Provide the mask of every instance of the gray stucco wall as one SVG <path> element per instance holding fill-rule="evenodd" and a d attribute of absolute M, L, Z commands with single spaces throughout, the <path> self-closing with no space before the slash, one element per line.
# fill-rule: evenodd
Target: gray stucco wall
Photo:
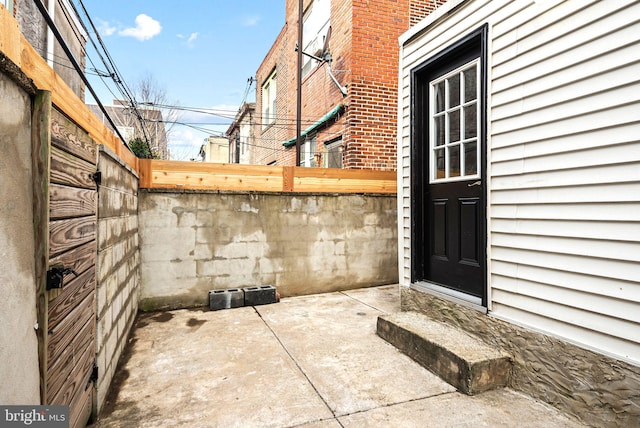
<path fill-rule="evenodd" d="M 206 305 L 209 290 L 259 285 L 275 285 L 282 296 L 301 295 L 394 283 L 398 281 L 396 196 L 270 193 L 182 192 L 140 191 L 140 232 L 142 268 L 142 288 L 140 305 L 142 309 L 173 308 Z"/>
<path fill-rule="evenodd" d="M 138 176 L 107 148 L 101 146 L 98 161 L 98 169 L 102 174 L 102 181 L 99 187 L 98 202 L 98 251 L 97 274 L 97 361 L 99 369 L 99 375 L 97 387 L 97 405 L 99 411 L 103 405 L 119 359 L 126 344 L 137 311 L 140 286 L 140 257 L 138 245 Z"/>
<path fill-rule="evenodd" d="M 31 138 L 31 97 L 0 72 L 0 166 L 0 257 L 2 264 L 0 271 L 0 283 L 3 291 L 0 301 L 0 404 L 40 404 L 39 383 L 38 346 L 35 327 L 37 318 L 36 311 L 36 297 L 32 195 Z"/>
<path fill-rule="evenodd" d="M 401 310 L 423 312 L 433 319 L 453 325 L 474 335 L 491 345 L 502 349 L 512 356 L 514 366 L 509 386 L 550 404 L 576 417 L 590 426 L 603 427 L 623 427 L 640 426 L 640 368 L 629 364 L 579 347 L 559 339 L 512 324 L 416 290 L 401 287 Z"/>

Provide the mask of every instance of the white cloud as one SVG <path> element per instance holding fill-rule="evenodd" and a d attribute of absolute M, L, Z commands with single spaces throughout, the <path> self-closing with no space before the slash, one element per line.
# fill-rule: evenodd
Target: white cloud
<path fill-rule="evenodd" d="M 256 26 L 261 20 L 262 18 L 259 16 L 248 16 L 250 17 L 245 17 L 243 20 L 243 26 L 248 27 Z"/>
<path fill-rule="evenodd" d="M 112 26 L 107 22 L 106 21 L 98 20 L 98 31 L 101 36 L 109 36 L 113 35 L 116 31 L 116 28 Z"/>
<path fill-rule="evenodd" d="M 118 33 L 120 36 L 137 38 L 140 41 L 148 40 L 159 34 L 163 28 L 160 23 L 149 16 L 145 14 L 140 14 L 135 18 L 136 26 L 124 29 Z"/>
<path fill-rule="evenodd" d="M 186 45 L 189 47 L 193 47 L 195 41 L 198 37 L 199 33 L 195 32 L 191 33 L 188 37 L 183 34 L 179 34 L 175 35 L 180 39 L 182 39 L 182 40 L 186 38 Z"/>

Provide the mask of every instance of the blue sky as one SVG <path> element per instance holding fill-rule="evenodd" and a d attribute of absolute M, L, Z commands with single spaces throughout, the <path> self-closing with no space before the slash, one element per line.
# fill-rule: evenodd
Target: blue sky
<path fill-rule="evenodd" d="M 215 108 L 227 111 L 237 109 L 245 93 L 248 78 L 253 76 L 284 24 L 285 14 L 285 0 L 186 0 L 179 2 L 164 0 L 82 0 L 120 73 L 129 86 L 146 75 L 151 75 L 161 88 L 165 89 L 169 103 L 188 107 Z M 170 144 L 179 157 L 194 157 L 207 134 L 185 126 L 175 126 Z M 87 62 L 88 77 L 103 104 L 111 104 L 113 97 L 101 79 L 91 73 L 92 64 Z M 224 120 L 213 116 L 198 116 L 184 112 L 180 121 L 192 123 L 219 122 Z M 93 55 L 88 44 L 89 55 L 96 63 L 96 68 L 102 69 L 97 56 Z M 228 126 L 206 126 L 213 130 L 226 130 Z M 255 84 L 247 100 L 255 99 Z M 86 102 L 92 102 L 89 94 Z"/>

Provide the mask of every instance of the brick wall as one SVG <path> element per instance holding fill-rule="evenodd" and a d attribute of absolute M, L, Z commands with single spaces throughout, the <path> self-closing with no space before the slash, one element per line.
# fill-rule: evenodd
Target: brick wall
<path fill-rule="evenodd" d="M 353 28 L 352 43 L 353 55 L 351 70 L 350 107 L 346 116 L 350 127 L 349 143 L 345 155 L 345 164 L 352 168 L 358 168 L 392 170 L 396 170 L 397 92 L 399 48 L 398 37 L 409 28 L 409 0 L 391 2 L 387 0 L 353 0 Z"/>
<path fill-rule="evenodd" d="M 285 152 L 281 143 L 289 138 L 291 126 L 295 127 L 295 102 L 290 104 L 291 92 L 295 101 L 295 85 L 291 87 L 291 71 L 288 66 L 287 57 L 295 56 L 295 41 L 288 32 L 289 25 L 285 24 L 275 42 L 256 73 L 256 100 L 254 140 L 254 160 L 256 164 L 268 165 L 275 161 L 279 165 L 290 165 L 295 164 L 295 152 L 292 163 L 290 153 Z M 262 112 L 262 86 L 275 69 L 277 76 L 276 107 L 276 123 L 265 127 Z M 295 68 L 294 70 L 294 84 L 295 82 Z"/>
<path fill-rule="evenodd" d="M 97 392 L 98 410 L 102 407 L 138 308 L 140 276 L 139 265 L 140 261 L 138 235 L 138 175 L 124 164 L 107 148 L 101 147 L 97 169 L 102 172 L 102 182 L 99 187 L 98 202 L 98 254 L 96 286 L 97 294 L 97 362 L 99 369 Z"/>
<path fill-rule="evenodd" d="M 446 0 L 331 0 L 331 21 L 332 33 L 328 49 L 332 56 L 331 71 L 340 84 L 347 87 L 348 95 L 344 97 L 329 75 L 329 64 L 323 63 L 304 76 L 302 84 L 302 131 L 341 103 L 345 105 L 343 114 L 317 131 L 316 152 L 321 155 L 317 159 L 321 165 L 325 143 L 341 137 L 343 145 L 343 163 L 345 168 L 360 169 L 395 170 L 397 151 L 397 91 L 399 47 L 397 38 L 410 28 L 410 24 L 423 18 Z M 261 110 L 261 85 L 276 66 L 278 71 L 278 118 L 276 124 L 265 130 L 258 124 L 257 145 L 270 147 L 268 156 L 256 155 L 256 163 L 266 164 L 276 159 L 278 165 L 295 165 L 295 145 L 286 151 L 280 143 L 296 136 L 296 119 L 297 55 L 294 49 L 297 41 L 298 15 L 298 0 L 286 0 L 286 24 L 257 73 L 257 111 L 259 117 Z M 305 0 L 306 9 L 312 0 Z"/>
<path fill-rule="evenodd" d="M 424 18 L 432 13 L 438 7 L 443 4 L 449 0 L 412 0 L 410 3 L 410 26 L 412 27 Z"/>

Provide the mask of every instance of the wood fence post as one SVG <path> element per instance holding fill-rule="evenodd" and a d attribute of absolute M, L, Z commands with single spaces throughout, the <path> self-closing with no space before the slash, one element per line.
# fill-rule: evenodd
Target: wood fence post
<path fill-rule="evenodd" d="M 40 384 L 41 404 L 46 404 L 47 390 L 47 374 L 48 298 L 46 288 L 46 280 L 49 255 L 49 187 L 51 139 L 51 120 L 52 98 L 51 91 L 39 91 L 36 95 L 33 105 L 32 118 L 32 163 L 33 199 L 35 266 L 37 319 L 38 325 L 37 331 L 40 372 Z"/>

